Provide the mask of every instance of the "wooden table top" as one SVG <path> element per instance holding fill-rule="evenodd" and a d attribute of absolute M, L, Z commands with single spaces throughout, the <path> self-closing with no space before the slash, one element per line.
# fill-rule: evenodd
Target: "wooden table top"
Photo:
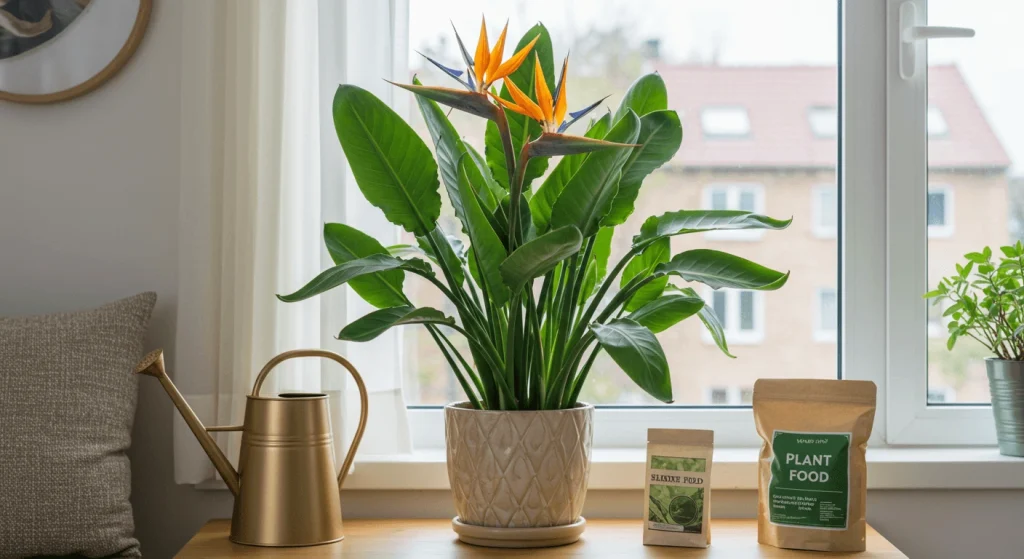
<path fill-rule="evenodd" d="M 341 542 L 320 546 L 296 548 L 263 548 L 233 544 L 227 540 L 230 525 L 228 520 L 215 520 L 207 523 L 176 557 L 182 558 L 287 557 L 432 558 L 520 557 L 542 558 L 559 557 L 616 558 L 647 558 L 668 557 L 721 558 L 846 557 L 895 559 L 907 557 L 869 525 L 867 532 L 867 552 L 858 554 L 822 553 L 787 550 L 757 544 L 756 519 L 712 519 L 712 545 L 706 549 L 642 546 L 642 528 L 639 520 L 588 520 L 586 529 L 580 541 L 570 545 L 546 549 L 504 550 L 472 546 L 459 542 L 451 527 L 451 521 L 442 519 L 410 519 L 406 520 L 348 520 L 344 525 L 346 538 Z"/>

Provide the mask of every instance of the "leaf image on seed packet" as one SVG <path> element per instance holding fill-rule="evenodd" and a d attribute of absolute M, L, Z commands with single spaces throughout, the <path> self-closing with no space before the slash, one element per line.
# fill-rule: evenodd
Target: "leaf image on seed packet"
<path fill-rule="evenodd" d="M 710 542 L 709 510 L 710 474 L 711 458 L 713 447 L 713 433 L 709 431 L 650 429 L 648 433 L 648 453 L 646 489 L 645 493 L 646 509 L 644 527 L 644 543 L 648 545 L 667 545 L 697 547 L 706 547 Z"/>

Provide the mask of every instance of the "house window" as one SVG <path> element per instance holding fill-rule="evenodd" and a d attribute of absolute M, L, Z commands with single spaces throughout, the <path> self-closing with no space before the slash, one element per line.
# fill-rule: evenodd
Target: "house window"
<path fill-rule="evenodd" d="M 811 107 L 808 112 L 808 118 L 811 129 L 815 136 L 821 138 L 836 138 L 838 130 L 838 115 L 835 107 L 830 107 L 819 106 L 815 107 Z"/>
<path fill-rule="evenodd" d="M 708 403 L 712 405 L 729 405 L 729 391 L 727 388 L 717 387 L 713 387 L 708 390 Z"/>
<path fill-rule="evenodd" d="M 933 106 L 929 106 L 927 112 L 927 125 L 928 135 L 931 137 L 940 137 L 948 134 L 948 126 L 941 110 Z"/>
<path fill-rule="evenodd" d="M 717 210 L 735 210 L 759 213 L 764 213 L 764 187 L 759 184 L 741 183 L 743 184 L 712 184 L 704 188 L 704 209 Z M 730 240 L 747 241 L 758 240 L 764 236 L 765 230 L 752 229 L 751 230 L 711 231 L 704 233 L 705 237 L 710 240 Z"/>
<path fill-rule="evenodd" d="M 701 126 L 705 137 L 714 138 L 744 138 L 750 134 L 750 123 L 746 107 L 709 107 L 701 110 Z"/>
<path fill-rule="evenodd" d="M 715 290 L 706 289 L 704 298 L 711 306 L 722 325 L 729 344 L 754 344 L 759 343 L 764 339 L 763 300 L 763 293 L 754 291 L 725 289 Z M 710 335 L 705 330 L 703 336 L 706 343 L 715 343 Z"/>
<path fill-rule="evenodd" d="M 929 237 L 950 237 L 953 233 L 953 202 L 952 189 L 944 185 L 930 185 L 927 195 L 927 221 Z"/>
<path fill-rule="evenodd" d="M 815 236 L 824 239 L 833 239 L 837 237 L 838 219 L 838 193 L 835 184 L 816 185 L 812 190 L 812 229 Z"/>
<path fill-rule="evenodd" d="M 838 316 L 839 306 L 838 295 L 835 288 L 821 288 L 817 290 L 815 301 L 814 326 L 814 340 L 820 342 L 835 342 L 837 338 L 838 324 Z"/>

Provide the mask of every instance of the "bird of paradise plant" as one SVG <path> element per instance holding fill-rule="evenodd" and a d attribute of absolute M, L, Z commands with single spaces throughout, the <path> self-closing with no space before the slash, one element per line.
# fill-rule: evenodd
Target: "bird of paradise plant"
<path fill-rule="evenodd" d="M 484 21 L 473 56 L 455 31 L 466 70 L 456 70 L 428 57 L 429 61 L 463 85 L 463 90 L 412 83 L 396 85 L 414 93 L 434 146 L 435 157 L 413 129 L 374 95 L 354 85 L 340 85 L 334 98 L 333 115 L 339 140 L 361 192 L 390 221 L 417 236 L 419 247 L 385 247 L 370 236 L 342 223 L 325 225 L 325 243 L 336 264 L 281 301 L 296 302 L 346 284 L 378 310 L 344 326 L 338 338 L 366 342 L 395 326 L 417 324 L 428 330 L 474 408 L 496 410 L 564 409 L 574 406 L 597 356 L 603 351 L 644 391 L 665 403 L 673 400 L 668 361 L 655 335 L 691 316 L 699 317 L 725 355 L 730 355 L 721 323 L 694 289 L 669 284 L 670 275 L 715 288 L 770 290 L 781 288 L 790 276 L 716 249 L 694 249 L 670 255 L 671 236 L 725 229 L 784 229 L 791 223 L 740 210 L 681 210 L 648 217 L 623 258 L 608 270 L 613 232 L 631 214 L 644 179 L 676 155 L 683 133 L 678 115 L 667 107 L 666 85 L 657 73 L 641 77 L 630 87 L 616 111 L 591 121 L 585 135 L 568 135 L 566 130 L 600 104 L 601 100 L 573 113 L 567 110 L 568 56 L 555 82 L 551 40 L 541 23 L 527 31 L 511 58 L 504 59 L 505 28 L 491 48 Z M 407 272 L 429 281 L 456 307 L 457 319 L 432 308 L 414 306 L 402 289 Z M 486 122 L 484 155 L 463 141 L 439 104 L 483 118 Z M 469 246 L 438 227 L 442 182 Z M 466 338 L 470 356 L 462 355 L 450 338 L 453 332 Z"/>

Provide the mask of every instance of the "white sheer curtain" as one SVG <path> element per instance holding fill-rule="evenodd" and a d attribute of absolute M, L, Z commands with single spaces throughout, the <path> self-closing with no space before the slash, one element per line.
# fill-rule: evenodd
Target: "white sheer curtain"
<path fill-rule="evenodd" d="M 357 301 L 341 292 L 295 304 L 280 303 L 274 295 L 293 291 L 331 263 L 320 238 L 324 221 L 343 221 L 385 238 L 398 234 L 378 215 L 364 209 L 335 137 L 330 112 L 333 89 L 340 82 L 372 85 L 405 70 L 405 0 L 385 2 L 313 0 L 187 0 L 183 8 L 186 33 L 183 42 L 182 91 L 182 193 L 180 210 L 178 327 L 172 375 L 204 423 L 221 425 L 241 423 L 246 399 L 258 370 L 273 356 L 290 348 L 323 347 L 346 355 L 362 373 L 371 392 L 369 425 L 360 453 L 396 453 L 410 451 L 401 387 L 399 338 L 394 334 L 371 346 L 344 345 L 332 338 L 352 314 L 362 314 Z M 339 462 L 356 425 L 358 398 L 340 366 L 311 359 L 290 360 L 273 372 L 263 392 L 324 391 L 330 395 Z M 174 422 L 175 478 L 178 483 L 199 483 L 214 479 L 214 470 L 182 421 Z M 221 434 L 220 442 L 233 462 L 238 456 L 238 434 Z M 364 64 L 366 51 L 374 52 L 379 65 Z"/>

